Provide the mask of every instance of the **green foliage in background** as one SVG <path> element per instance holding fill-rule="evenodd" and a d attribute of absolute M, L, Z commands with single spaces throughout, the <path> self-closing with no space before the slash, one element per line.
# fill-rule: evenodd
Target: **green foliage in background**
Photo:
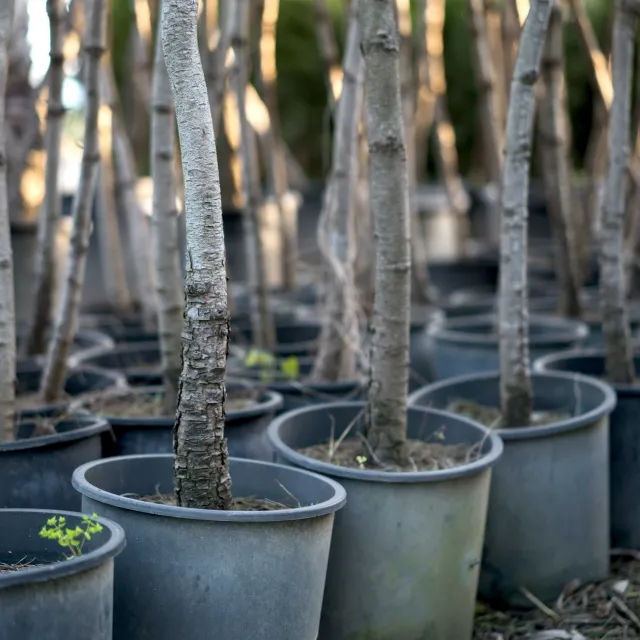
<path fill-rule="evenodd" d="M 327 113 L 323 69 L 316 38 L 313 0 L 281 0 L 277 39 L 278 88 L 282 123 L 285 137 L 291 149 L 311 177 L 319 178 L 325 174 L 329 164 L 331 131 Z M 471 46 L 467 15 L 468 0 L 447 0 L 444 49 L 449 109 L 457 136 L 461 172 L 468 174 L 472 169 L 477 128 L 476 109 L 476 93 L 471 56 Z M 583 55 L 576 27 L 568 20 L 566 28 L 566 73 L 576 166 L 581 165 L 591 125 L 593 96 L 589 81 L 588 64 Z M 131 14 L 128 0 L 112 0 L 113 34 L 113 58 L 118 80 L 122 78 Z M 601 46 L 609 46 L 611 0 L 586 0 L 587 9 Z M 328 0 L 338 41 L 342 45 L 346 28 L 346 2 L 342 0 Z"/>

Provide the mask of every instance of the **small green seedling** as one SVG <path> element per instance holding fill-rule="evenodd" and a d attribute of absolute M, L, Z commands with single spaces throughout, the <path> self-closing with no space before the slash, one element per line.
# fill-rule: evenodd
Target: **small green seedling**
<path fill-rule="evenodd" d="M 93 535 L 102 532 L 103 527 L 96 521 L 98 517 L 95 513 L 90 517 L 83 515 L 81 524 L 72 529 L 66 527 L 66 518 L 63 516 L 58 517 L 54 516 L 50 517 L 39 533 L 40 537 L 52 540 L 57 540 L 58 544 L 70 553 L 65 559 L 72 559 L 82 555 L 82 549 L 86 541 L 90 540 Z"/>
<path fill-rule="evenodd" d="M 246 354 L 244 362 L 245 366 L 252 368 L 258 368 L 260 371 L 260 377 L 263 382 L 272 382 L 277 375 L 291 381 L 298 379 L 300 371 L 298 358 L 294 355 L 279 361 L 274 355 L 259 349 L 252 349 Z"/>
<path fill-rule="evenodd" d="M 358 455 L 355 459 L 359 467 L 359 469 L 365 469 L 365 464 L 367 461 L 367 457 L 362 455 Z"/>

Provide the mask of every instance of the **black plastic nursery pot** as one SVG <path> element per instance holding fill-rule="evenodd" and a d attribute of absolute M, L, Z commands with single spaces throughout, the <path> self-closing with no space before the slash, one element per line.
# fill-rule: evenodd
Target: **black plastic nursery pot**
<path fill-rule="evenodd" d="M 439 380 L 472 373 L 478 373 L 497 370 L 499 366 L 499 346 L 497 329 L 497 316 L 493 315 L 454 318 L 432 323 L 427 330 L 427 344 L 433 364 L 435 379 Z M 583 322 L 569 319 L 546 316 L 531 316 L 529 320 L 529 348 L 531 361 L 553 352 L 574 347 L 580 346 L 588 336 L 588 326 Z"/>
<path fill-rule="evenodd" d="M 0 572 L 0 640 L 112 640 L 114 558 L 125 548 L 124 530 L 118 525 L 104 519 L 97 520 L 104 528 L 85 542 L 81 556 L 70 560 L 63 559 L 63 549 L 56 541 L 40 537 L 39 532 L 51 516 L 64 517 L 71 529 L 82 523 L 82 514 L 67 511 L 19 509 L 2 509 L 0 513 L 0 562 L 8 565 L 27 562 L 34 566 L 14 571 Z"/>
<path fill-rule="evenodd" d="M 103 352 L 80 356 L 77 361 L 81 364 L 96 367 L 111 371 L 122 372 L 130 386 L 150 386 L 162 384 L 163 380 L 161 361 L 161 353 L 159 343 L 155 342 L 131 342 L 129 343 L 122 343 L 111 349 Z"/>
<path fill-rule="evenodd" d="M 613 384 L 617 397 L 617 404 L 610 418 L 609 446 L 611 546 L 635 549 L 640 548 L 640 513 L 638 509 L 638 496 L 640 492 L 640 434 L 638 430 L 638 417 L 640 413 L 640 385 L 627 385 Z M 605 352 L 601 349 L 567 351 L 549 355 L 536 361 L 533 370 L 540 372 L 554 372 L 558 371 L 583 374 L 600 378 L 605 378 Z M 640 371 L 640 356 L 635 356 L 635 369 Z"/>
<path fill-rule="evenodd" d="M 273 456 L 266 432 L 268 426 L 282 405 L 282 397 L 276 391 L 264 390 L 260 394 L 256 403 L 241 409 L 229 410 L 226 414 L 225 431 L 230 456 L 271 461 Z M 176 416 L 158 417 L 132 417 L 110 416 L 107 409 L 99 414 L 111 425 L 111 430 L 103 435 L 103 449 L 105 457 L 124 455 L 159 453 L 171 453 L 173 449 L 173 429 Z M 113 395 L 157 400 L 160 406 L 164 395 L 163 387 L 141 387 L 132 389 L 114 391 Z M 227 400 L 237 394 L 252 391 L 252 385 L 248 382 L 239 380 L 226 380 Z M 74 408 L 80 410 L 83 404 L 81 400 Z"/>
<path fill-rule="evenodd" d="M 409 356 L 410 360 L 409 379 L 410 389 L 418 388 L 434 379 L 434 367 L 426 339 L 426 330 L 433 323 L 443 321 L 443 313 L 439 308 L 432 305 L 419 305 L 413 304 L 411 308 L 410 335 Z"/>
<path fill-rule="evenodd" d="M 515 607 L 533 607 L 532 602 L 520 591 L 524 587 L 544 602 L 555 602 L 566 584 L 575 579 L 585 582 L 603 579 L 609 574 L 609 417 L 616 404 L 615 392 L 606 384 L 579 374 L 554 373 L 533 373 L 534 410 L 566 413 L 569 417 L 544 426 L 530 426 L 496 430 L 504 443 L 504 454 L 494 468 L 486 529 L 480 592 L 487 599 L 504 601 Z M 465 400 L 489 407 L 499 407 L 499 375 L 495 372 L 475 374 L 438 382 L 410 395 L 410 403 L 415 406 L 449 409 L 453 402 Z"/>
<path fill-rule="evenodd" d="M 430 261 L 428 267 L 431 283 L 437 290 L 440 297 L 446 297 L 460 288 L 488 285 L 495 286 L 498 281 L 499 266 L 497 256 L 479 256 L 452 260 Z"/>
<path fill-rule="evenodd" d="M 17 424 L 17 438 L 13 441 L 0 443 L 0 508 L 44 508 L 78 510 L 80 506 L 80 498 L 71 485 L 71 477 L 75 468 L 91 460 L 100 459 L 102 454 L 101 435 L 109 429 L 107 421 L 97 416 L 71 416 L 55 424 L 55 432 L 50 435 L 33 435 L 42 419 L 35 416 Z"/>
<path fill-rule="evenodd" d="M 276 346 L 267 350 L 275 355 L 283 357 L 294 356 L 299 357 L 316 355 L 317 343 L 321 330 L 321 323 L 309 320 L 301 320 L 291 324 L 276 324 L 275 330 L 276 336 Z M 242 322 L 236 323 L 232 321 L 231 328 L 231 341 L 240 347 L 249 348 L 253 345 L 252 336 L 253 332 L 250 326 Z"/>
<path fill-rule="evenodd" d="M 445 470 L 401 473 L 341 467 L 306 457 L 298 452 L 299 448 L 328 442 L 333 433 L 336 438 L 355 420 L 354 431 L 360 429 L 365 403 L 354 402 L 310 406 L 279 416 L 270 427 L 269 436 L 279 461 L 317 472 L 339 481 L 345 488 L 349 497 L 347 505 L 336 517 L 324 598 L 320 636 L 322 640 L 349 640 L 353 638 L 408 640 L 423 638 L 442 640 L 470 638 L 471 634 L 492 467 L 502 454 L 502 444 L 498 437 L 476 423 L 439 411 L 416 408 L 408 409 L 408 437 L 428 440 L 437 432 L 445 435 L 445 443 L 477 445 L 480 456 L 463 465 Z"/>
<path fill-rule="evenodd" d="M 35 399 L 33 403 L 20 401 L 20 397 L 35 393 L 39 390 L 43 367 L 41 363 L 32 359 L 18 363 L 16 374 L 17 381 L 16 394 L 18 401 L 17 415 L 24 418 L 36 415 L 52 415 L 64 413 L 67 409 L 72 398 L 87 393 L 95 392 L 113 388 L 125 388 L 127 384 L 125 377 L 118 371 L 109 371 L 93 367 L 85 366 L 74 367 L 68 371 L 64 389 L 66 397 L 59 401 L 49 404 L 44 404 Z"/>
<path fill-rule="evenodd" d="M 127 496 L 173 492 L 173 455 L 149 455 L 112 458 L 85 465 L 74 472 L 73 483 L 83 497 L 83 511 L 96 513 L 120 524 L 127 533 L 128 544 L 115 569 L 114 637 L 141 640 L 174 640 L 178 638 L 220 638 L 226 640 L 316 640 L 335 512 L 345 504 L 347 494 L 337 482 L 304 471 L 270 463 L 230 458 L 230 468 L 234 495 L 266 498 L 288 506 L 284 509 L 271 511 L 222 511 L 185 508 L 145 502 Z"/>
<path fill-rule="evenodd" d="M 70 358 L 74 363 L 78 357 L 85 356 L 89 356 L 96 353 L 101 353 L 113 348 L 115 343 L 111 337 L 104 332 L 87 329 L 76 331 L 72 345 Z M 19 351 L 25 338 L 23 336 L 17 335 L 17 345 Z"/>

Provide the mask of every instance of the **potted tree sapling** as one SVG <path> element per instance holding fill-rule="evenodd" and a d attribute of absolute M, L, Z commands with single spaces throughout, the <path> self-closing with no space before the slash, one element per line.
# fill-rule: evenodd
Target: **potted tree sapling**
<path fill-rule="evenodd" d="M 640 390 L 635 373 L 640 363 L 637 356 L 633 355 L 623 273 L 623 253 L 622 249 L 626 203 L 625 196 L 629 155 L 631 100 L 631 81 L 633 74 L 633 45 L 639 9 L 638 2 L 616 2 L 613 41 L 613 83 L 614 93 L 609 130 L 609 164 L 602 217 L 602 228 L 600 242 L 600 291 L 602 327 L 605 343 L 604 349 L 573 350 L 549 355 L 534 363 L 535 370 L 542 372 L 562 371 L 578 373 L 606 379 L 616 390 L 618 401 L 611 418 L 610 443 L 611 543 L 614 547 L 637 548 L 640 543 L 640 519 L 634 506 L 640 479 L 637 455 L 636 417 L 640 401 Z"/>
<path fill-rule="evenodd" d="M 538 76 L 549 16 L 558 21 L 560 8 L 553 0 L 534 0 L 523 28 L 510 92 L 502 196 L 501 265 L 499 328 L 500 336 L 500 372 L 475 373 L 430 385 L 412 395 L 410 404 L 440 408 L 470 417 L 498 429 L 505 446 L 504 455 L 494 470 L 487 523 L 480 590 L 487 597 L 500 598 L 517 605 L 532 606 L 535 598 L 546 602 L 557 599 L 567 581 L 600 579 L 607 575 L 609 563 L 608 528 L 608 417 L 615 405 L 615 393 L 606 383 L 584 376 L 561 373 L 530 374 L 526 266 L 527 254 L 527 194 L 535 100 L 534 85 Z"/>
<path fill-rule="evenodd" d="M 374 314 L 368 401 L 314 405 L 294 410 L 275 419 L 268 434 L 280 460 L 341 480 L 350 495 L 347 507 L 337 514 L 324 599 L 321 636 L 338 640 L 363 637 L 408 640 L 428 633 L 430 638 L 470 638 L 492 464 L 501 456 L 501 442 L 484 428 L 465 419 L 428 409 L 407 409 L 410 312 L 410 256 L 408 182 L 399 81 L 399 41 L 392 0 L 373 3 L 364 0 L 358 3 L 361 46 L 364 55 L 366 121 L 370 166 L 370 200 L 376 245 Z"/>
<path fill-rule="evenodd" d="M 0 162 L 0 370 L 2 377 L 0 396 L 0 508 L 12 507 L 77 509 L 81 503 L 70 485 L 71 472 L 80 464 L 101 457 L 100 433 L 109 428 L 105 421 L 95 417 L 56 419 L 41 416 L 22 419 L 16 415 L 15 389 L 16 369 L 16 351 L 11 248 L 9 242 L 9 218 L 6 187 L 6 166 Z M 12 22 L 13 2 L 4 3 L 0 11 L 0 155 L 4 155 L 4 100 L 6 81 L 7 57 L 6 48 Z M 73 376 L 68 379 L 70 386 L 75 381 Z"/>
<path fill-rule="evenodd" d="M 178 222 L 173 171 L 175 140 L 175 119 L 171 89 L 161 46 L 157 45 L 155 54 L 152 99 L 151 167 L 154 189 L 153 198 L 154 245 L 157 291 L 159 344 L 135 345 L 123 344 L 106 353 L 87 359 L 93 365 L 117 370 L 123 369 L 132 388 L 114 390 L 75 404 L 73 409 L 81 409 L 105 416 L 113 430 L 105 440 L 105 455 L 125 455 L 151 453 L 171 453 L 173 449 L 173 430 L 181 365 L 181 343 L 184 303 L 182 274 L 178 242 Z M 266 438 L 266 428 L 283 401 L 277 392 L 256 390 L 248 383 L 237 380 L 227 384 L 226 425 L 229 450 L 232 456 L 271 460 L 272 454 Z M 160 31 L 156 42 L 160 43 Z"/>
<path fill-rule="evenodd" d="M 114 628 L 116 637 L 151 637 L 161 640 L 179 636 L 303 640 L 317 639 L 320 609 L 335 511 L 345 503 L 345 490 L 333 481 L 304 471 L 263 462 L 230 458 L 225 437 L 225 376 L 229 331 L 225 258 L 220 189 L 214 133 L 197 40 L 198 1 L 168 0 L 162 3 L 162 46 L 175 104 L 184 176 L 187 235 L 187 264 L 181 370 L 174 435 L 174 455 L 123 456 L 85 465 L 74 472 L 73 485 L 83 494 L 83 510 L 108 515 L 128 532 L 130 543 L 119 560 L 115 578 Z M 242 19 L 248 19 L 250 0 L 241 0 Z"/>
<path fill-rule="evenodd" d="M 0 635 L 2 640 L 17 638 L 32 640 L 49 637 L 64 638 L 71 640 L 112 640 L 114 559 L 125 546 L 124 530 L 115 523 L 74 512 L 31 509 L 0 509 L 0 604 L 3 614 Z"/>

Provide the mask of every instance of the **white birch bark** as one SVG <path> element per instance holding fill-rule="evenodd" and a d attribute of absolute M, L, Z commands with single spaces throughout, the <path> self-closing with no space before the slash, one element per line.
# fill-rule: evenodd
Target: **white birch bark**
<path fill-rule="evenodd" d="M 623 271 L 623 241 L 626 199 L 627 169 L 630 153 L 631 102 L 635 29 L 640 5 L 637 0 L 616 0 L 613 34 L 612 62 L 613 66 L 613 99 L 609 130 L 609 160 L 602 217 L 600 252 L 600 288 L 601 312 L 606 351 L 606 373 L 610 382 L 632 384 L 635 376 L 634 365 L 625 295 Z"/>
<path fill-rule="evenodd" d="M 559 314 L 570 317 L 580 317 L 579 291 L 580 287 L 580 263 L 576 244 L 571 184 L 570 153 L 567 124 L 569 116 L 566 109 L 566 89 L 564 81 L 563 18 L 561 5 L 555 0 L 553 4 L 542 60 L 542 79 L 537 118 L 541 158 L 541 167 L 554 235 L 556 270 L 559 288 Z"/>
<path fill-rule="evenodd" d="M 313 375 L 314 379 L 332 381 L 353 379 L 356 374 L 356 358 L 359 350 L 360 340 L 356 304 L 358 296 L 354 278 L 355 248 L 354 223 L 357 187 L 359 170 L 358 125 L 361 114 L 363 91 L 363 62 L 360 50 L 360 38 L 357 14 L 357 3 L 353 2 L 350 9 L 348 32 L 343 67 L 344 84 L 337 107 L 336 124 L 334 135 L 332 169 L 327 184 L 319 226 L 320 247 L 326 254 L 331 279 L 325 304 L 323 323 Z"/>
<path fill-rule="evenodd" d="M 73 204 L 73 224 L 67 269 L 61 299 L 41 383 L 41 391 L 44 401 L 51 402 L 62 394 L 66 378 L 67 360 L 76 332 L 88 249 L 91 231 L 91 210 L 96 187 L 100 155 L 98 136 L 98 114 L 100 103 L 99 81 L 100 75 L 100 60 L 105 51 L 106 35 L 106 9 L 105 0 L 91 0 L 87 3 L 86 22 L 83 46 L 86 57 L 84 86 L 86 90 L 84 125 L 84 146 L 78 191 Z"/>
<path fill-rule="evenodd" d="M 175 141 L 175 116 L 170 84 L 161 46 L 157 46 L 155 56 L 152 95 L 151 145 L 151 173 L 153 180 L 153 232 L 156 275 L 156 288 L 158 303 L 158 326 L 165 392 L 165 406 L 172 414 L 176 407 L 178 384 L 181 367 L 181 343 L 183 320 L 184 299 L 179 247 L 178 222 L 173 164 Z M 158 43 L 161 37 L 161 21 L 158 25 Z"/>
<path fill-rule="evenodd" d="M 166 65 L 172 88 L 181 147 L 185 190 L 185 210 L 187 230 L 187 266 L 181 372 L 174 436 L 174 483 L 178 504 L 185 507 L 227 509 L 231 506 L 231 481 L 229 473 L 228 452 L 224 431 L 225 411 L 225 389 L 224 380 L 228 347 L 229 322 L 222 210 L 215 139 L 205 80 L 199 55 L 197 35 L 197 0 L 162 0 L 162 43 Z"/>
<path fill-rule="evenodd" d="M 14 4 L 12 0 L 0 3 L 0 442 L 14 440 L 13 417 L 15 393 L 16 358 L 12 252 L 11 248 L 7 182 L 7 164 L 5 128 L 5 94 L 7 86 L 8 66 L 8 46 L 12 27 Z"/>
<path fill-rule="evenodd" d="M 62 104 L 62 88 L 64 76 L 63 65 L 64 61 L 63 52 L 65 4 L 63 0 L 47 0 L 47 10 L 50 26 L 50 65 L 48 71 L 48 98 L 46 122 L 45 147 L 46 153 L 44 206 L 38 221 L 38 244 L 35 257 L 34 284 L 34 303 L 31 324 L 27 332 L 27 355 L 41 354 L 45 352 L 47 344 L 47 331 L 51 323 L 57 279 L 57 263 L 55 255 L 55 244 L 60 214 L 60 195 L 58 185 L 58 177 L 60 162 L 60 148 L 64 111 Z"/>
<path fill-rule="evenodd" d="M 297 210 L 291 207 L 292 199 L 287 197 L 288 189 L 287 163 L 282 136 L 278 105 L 276 54 L 276 30 L 279 12 L 280 0 L 265 0 L 262 16 L 262 32 L 260 42 L 260 77 L 265 104 L 269 115 L 270 126 L 267 133 L 268 139 L 269 159 L 266 164 L 270 184 L 278 207 L 280 222 L 280 231 L 282 246 L 280 257 L 282 266 L 283 284 L 285 290 L 294 291 L 297 285 L 297 227 L 296 222 Z"/>
<path fill-rule="evenodd" d="M 503 418 L 507 427 L 524 426 L 529 425 L 532 406 L 532 395 L 530 373 L 528 327 L 527 272 L 527 204 L 535 105 L 534 85 L 539 75 L 542 52 L 553 0 L 532 0 L 529 13 L 524 23 L 510 92 L 507 122 L 506 147 L 502 188 L 502 214 L 499 317 L 500 363 L 500 390 Z"/>
<path fill-rule="evenodd" d="M 234 60 L 230 78 L 233 92 L 236 95 L 240 154 L 242 168 L 243 218 L 243 226 L 249 290 L 251 294 L 252 306 L 251 312 L 253 341 L 256 346 L 263 348 L 271 346 L 275 343 L 274 327 L 268 304 L 268 291 L 264 266 L 264 254 L 261 235 L 261 190 L 257 168 L 257 152 L 255 135 L 249 124 L 246 114 L 246 89 L 249 79 L 249 40 L 250 0 L 237 0 L 234 6 L 234 18 L 232 34 L 232 44 L 234 55 Z"/>
<path fill-rule="evenodd" d="M 362 52 L 365 60 L 365 103 L 370 164 L 370 196 L 376 251 L 373 337 L 367 437 L 373 450 L 381 461 L 392 459 L 402 464 L 407 462 L 406 441 L 406 419 L 409 353 L 410 290 L 410 238 L 409 189 L 400 90 L 399 67 L 400 46 L 394 18 L 394 0 L 358 0 Z"/>

